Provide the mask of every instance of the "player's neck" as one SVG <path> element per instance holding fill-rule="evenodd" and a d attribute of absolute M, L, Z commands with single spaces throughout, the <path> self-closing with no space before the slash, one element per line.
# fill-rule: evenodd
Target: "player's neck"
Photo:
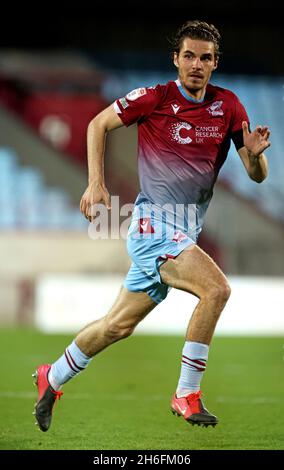
<path fill-rule="evenodd" d="M 178 80 L 178 81 L 183 90 L 188 97 L 193 99 L 195 101 L 202 101 L 204 97 L 206 92 L 206 89 L 207 83 L 202 89 L 198 90 L 192 90 L 188 89 L 180 79 L 179 77 Z"/>

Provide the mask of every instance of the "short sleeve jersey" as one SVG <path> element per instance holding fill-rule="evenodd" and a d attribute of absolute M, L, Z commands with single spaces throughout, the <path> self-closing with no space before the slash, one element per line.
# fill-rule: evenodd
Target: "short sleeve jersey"
<path fill-rule="evenodd" d="M 141 190 L 136 200 L 136 204 L 144 201 L 163 206 L 167 204 L 195 204 L 197 209 L 199 231 L 202 225 L 205 214 L 213 193 L 213 188 L 220 169 L 225 161 L 229 150 L 232 135 L 242 129 L 242 121 L 248 121 L 248 117 L 244 107 L 234 93 L 226 89 L 208 84 L 205 95 L 202 101 L 194 101 L 186 94 L 179 81 L 175 80 L 155 87 L 135 89 L 124 97 L 115 101 L 114 107 L 124 125 L 128 126 L 134 123 L 138 124 L 138 171 Z"/>

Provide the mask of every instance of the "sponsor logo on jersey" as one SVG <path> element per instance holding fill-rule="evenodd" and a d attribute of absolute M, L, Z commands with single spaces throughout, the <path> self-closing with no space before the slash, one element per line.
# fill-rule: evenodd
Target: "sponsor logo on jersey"
<path fill-rule="evenodd" d="M 119 101 L 123 108 L 124 109 L 126 109 L 129 105 L 129 104 L 125 98 L 120 98 Z"/>
<path fill-rule="evenodd" d="M 221 108 L 223 101 L 217 101 L 215 102 L 207 108 L 206 108 L 209 113 L 213 116 L 221 116 L 225 114 Z"/>
<path fill-rule="evenodd" d="M 146 88 L 138 88 L 131 91 L 131 92 L 126 95 L 127 100 L 132 101 L 136 100 L 137 99 L 141 96 L 145 95 L 147 92 Z"/>
<path fill-rule="evenodd" d="M 206 138 L 223 139 L 223 137 L 224 133 L 220 131 L 220 127 L 218 126 L 196 126 L 195 129 L 195 133 L 196 137 Z"/>
<path fill-rule="evenodd" d="M 180 144 L 188 144 L 193 141 L 192 140 L 187 134 L 186 136 L 186 131 L 189 131 L 192 127 L 189 123 L 185 122 L 178 122 L 180 123 L 175 123 L 170 126 L 170 131 L 171 139 L 179 143 Z"/>
<path fill-rule="evenodd" d="M 179 111 L 180 108 L 181 107 L 176 104 L 173 104 L 171 105 L 173 110 L 175 114 Z"/>

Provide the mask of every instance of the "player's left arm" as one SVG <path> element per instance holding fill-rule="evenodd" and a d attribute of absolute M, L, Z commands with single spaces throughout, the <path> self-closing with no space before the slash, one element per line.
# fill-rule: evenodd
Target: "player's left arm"
<path fill-rule="evenodd" d="M 268 174 L 268 164 L 267 159 L 263 152 L 270 146 L 269 135 L 270 137 L 270 132 L 267 126 L 257 126 L 254 131 L 250 132 L 248 126 L 248 124 L 245 120 L 242 124 L 243 134 L 243 140 L 244 146 L 238 149 L 238 152 L 243 163 L 250 178 L 255 181 L 259 183 L 265 180 Z"/>

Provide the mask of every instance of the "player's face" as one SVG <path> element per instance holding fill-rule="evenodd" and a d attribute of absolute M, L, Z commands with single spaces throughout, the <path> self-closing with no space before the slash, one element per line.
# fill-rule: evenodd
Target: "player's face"
<path fill-rule="evenodd" d="M 174 63 L 178 69 L 180 81 L 185 88 L 192 92 L 204 89 L 210 78 L 212 73 L 217 67 L 217 59 L 214 53 L 214 43 L 209 41 L 197 40 L 189 38 L 185 38 L 179 52 L 174 54 Z"/>

